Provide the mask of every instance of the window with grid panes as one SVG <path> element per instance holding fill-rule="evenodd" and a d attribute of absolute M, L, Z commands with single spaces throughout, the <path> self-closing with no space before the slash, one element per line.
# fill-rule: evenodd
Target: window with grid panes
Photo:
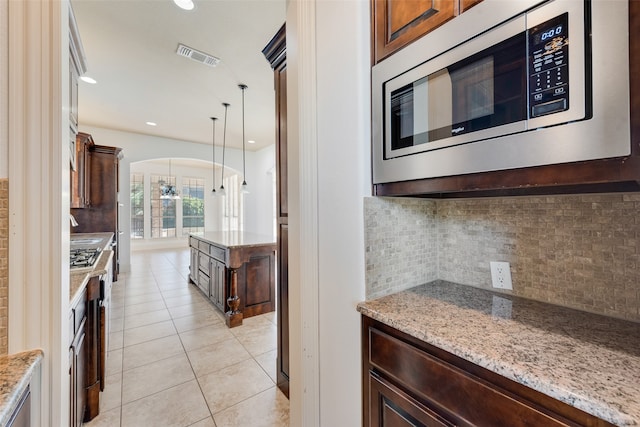
<path fill-rule="evenodd" d="M 176 204 L 181 199 L 165 198 L 161 198 L 161 187 L 163 184 L 176 185 L 176 180 L 174 176 L 158 175 L 151 175 L 150 182 L 150 202 L 151 238 L 159 238 L 176 237 Z"/>
<path fill-rule="evenodd" d="M 183 228 L 182 233 L 184 237 L 191 233 L 203 235 L 204 231 L 204 179 L 198 178 L 183 178 L 182 196 L 182 224 Z"/>
<path fill-rule="evenodd" d="M 144 239 L 144 174 L 140 173 L 132 173 L 130 177 L 130 204 L 131 210 L 130 214 L 131 218 L 131 230 L 130 235 L 132 239 Z"/>

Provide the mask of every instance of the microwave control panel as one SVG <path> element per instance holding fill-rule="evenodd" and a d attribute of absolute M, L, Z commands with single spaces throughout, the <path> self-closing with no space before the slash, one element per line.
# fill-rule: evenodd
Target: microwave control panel
<path fill-rule="evenodd" d="M 530 116 L 531 118 L 568 110 L 569 106 L 569 74 L 568 51 L 569 47 L 568 30 L 568 13 L 565 13 L 531 29 L 528 34 L 529 56 L 528 66 L 529 70 L 529 94 Z"/>

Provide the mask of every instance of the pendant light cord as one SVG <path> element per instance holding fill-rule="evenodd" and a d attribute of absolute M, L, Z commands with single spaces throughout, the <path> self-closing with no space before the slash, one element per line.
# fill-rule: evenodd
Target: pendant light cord
<path fill-rule="evenodd" d="M 224 171 L 225 163 L 226 141 L 226 137 L 227 119 L 227 115 L 228 107 L 231 105 L 227 103 L 222 103 L 225 108 L 224 124 L 223 137 L 223 146 L 222 167 L 221 178 L 222 182 L 221 183 L 221 189 L 224 190 Z"/>
<path fill-rule="evenodd" d="M 215 182 L 215 128 L 215 124 L 218 118 L 214 117 L 209 117 L 212 121 L 212 172 L 213 188 L 212 192 L 216 192 L 215 187 L 216 187 Z"/>
<path fill-rule="evenodd" d="M 245 91 L 247 88 L 247 86 L 243 84 L 240 84 L 239 87 L 242 91 L 242 143 L 243 165 L 243 181 L 242 185 L 246 186 L 246 173 L 245 150 Z"/>

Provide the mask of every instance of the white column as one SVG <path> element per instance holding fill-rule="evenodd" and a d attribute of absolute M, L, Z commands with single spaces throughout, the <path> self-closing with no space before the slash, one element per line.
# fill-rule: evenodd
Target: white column
<path fill-rule="evenodd" d="M 289 279 L 290 375 L 290 425 L 307 427 L 320 426 L 319 320 L 318 303 L 319 280 L 318 261 L 318 205 L 317 135 L 316 51 L 315 0 L 292 0 L 287 7 L 287 126 L 288 142 L 289 240 Z"/>
<path fill-rule="evenodd" d="M 45 353 L 42 369 L 40 396 L 34 399 L 32 425 L 55 426 L 68 425 L 69 368 L 68 359 L 69 268 L 68 264 L 70 213 L 68 74 L 69 58 L 68 35 L 68 1 L 9 1 L 9 198 L 10 229 L 9 234 L 9 353 L 40 347 Z"/>

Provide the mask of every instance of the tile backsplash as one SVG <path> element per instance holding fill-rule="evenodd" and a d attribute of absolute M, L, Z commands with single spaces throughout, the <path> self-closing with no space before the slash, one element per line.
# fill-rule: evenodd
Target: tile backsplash
<path fill-rule="evenodd" d="M 365 220 L 366 298 L 370 299 L 419 285 L 437 279 L 437 255 L 438 257 L 436 203 L 419 199 L 403 198 L 371 198 L 364 199 Z"/>
<path fill-rule="evenodd" d="M 9 214 L 9 184 L 8 179 L 0 179 L 0 355 L 6 355 L 8 351 L 8 259 Z"/>
<path fill-rule="evenodd" d="M 367 298 L 371 299 L 437 279 L 491 289 L 490 261 L 510 262 L 513 285 L 513 294 L 565 306 L 640 322 L 640 194 L 603 194 L 596 195 L 541 196 L 440 200 L 371 197 L 365 200 L 365 233 Z"/>

